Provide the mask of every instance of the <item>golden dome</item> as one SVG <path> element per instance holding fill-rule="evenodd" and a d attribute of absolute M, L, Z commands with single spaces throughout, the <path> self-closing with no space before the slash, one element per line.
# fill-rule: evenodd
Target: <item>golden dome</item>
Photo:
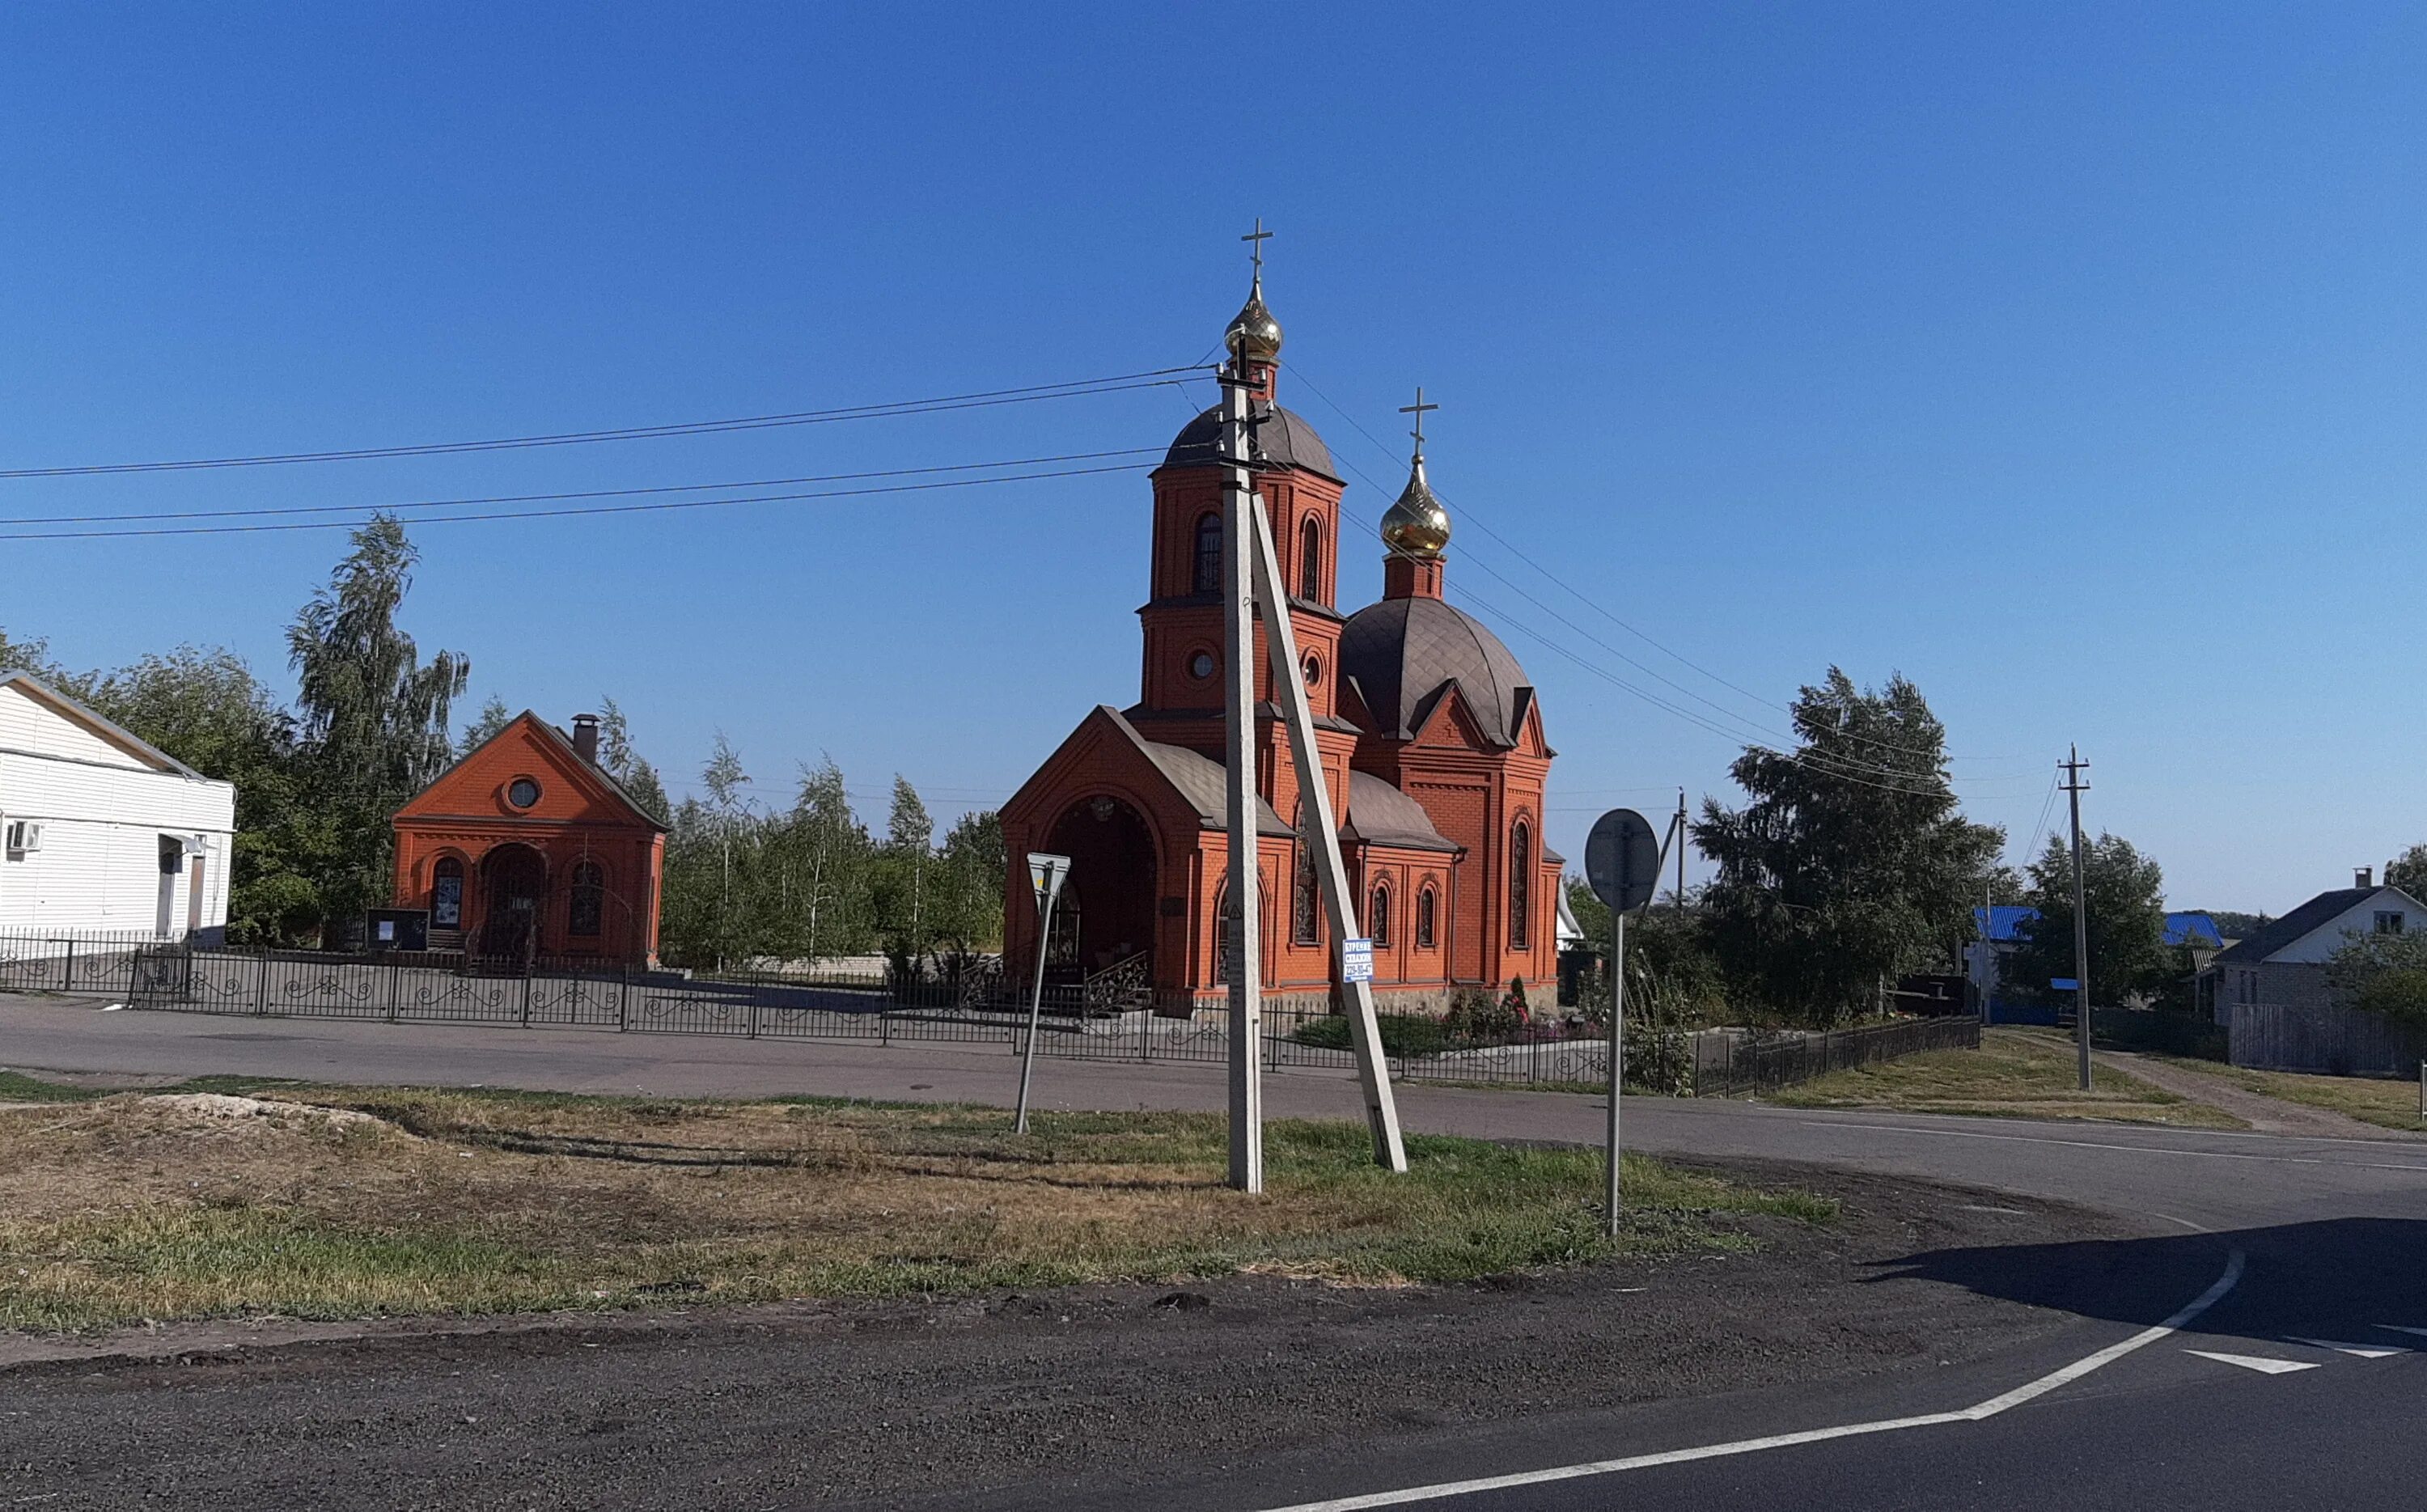
<path fill-rule="evenodd" d="M 1439 557 L 1449 540 L 1452 524 L 1445 509 L 1430 490 L 1426 479 L 1424 460 L 1420 452 L 1413 460 L 1410 478 L 1401 495 L 1381 519 L 1378 534 L 1393 554 L 1426 559 Z"/>
<path fill-rule="evenodd" d="M 1225 333 L 1224 347 L 1246 360 L 1270 362 L 1279 356 L 1282 343 L 1281 328 L 1262 301 L 1260 272 L 1254 281 L 1248 300 Z"/>

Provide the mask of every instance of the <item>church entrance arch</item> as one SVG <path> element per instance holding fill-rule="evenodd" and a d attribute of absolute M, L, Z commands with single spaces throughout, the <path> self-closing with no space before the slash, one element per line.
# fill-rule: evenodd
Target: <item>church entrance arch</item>
<path fill-rule="evenodd" d="M 1105 794 L 1075 803 L 1053 826 L 1049 850 L 1071 857 L 1071 872 L 1059 910 L 1069 922 L 1056 921 L 1054 948 L 1047 958 L 1049 978 L 1067 982 L 1093 976 L 1134 956 L 1147 955 L 1149 970 L 1156 920 L 1158 873 L 1153 837 L 1143 818 L 1127 803 Z"/>
<path fill-rule="evenodd" d="M 541 952 L 547 887 L 546 862 L 535 849 L 518 842 L 493 847 L 481 860 L 481 886 L 486 911 L 481 929 L 479 954 L 494 959 L 526 963 Z"/>

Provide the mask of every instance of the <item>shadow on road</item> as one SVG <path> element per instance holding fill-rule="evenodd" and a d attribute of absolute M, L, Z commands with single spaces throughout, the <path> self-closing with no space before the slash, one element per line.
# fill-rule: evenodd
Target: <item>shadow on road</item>
<path fill-rule="evenodd" d="M 1921 1278 L 1956 1285 L 1981 1294 L 2099 1319 L 2142 1325 L 2161 1323 L 2217 1279 L 2237 1249 L 2246 1256 L 2245 1275 L 2233 1292 L 2187 1326 L 2185 1332 L 2250 1337 L 2309 1337 L 2427 1348 L 2427 1337 L 2388 1331 L 2388 1327 L 2427 1329 L 2427 1221 L 2386 1218 L 2341 1218 L 2221 1232 L 2138 1239 L 1944 1249 L 1881 1263 L 1871 1279 Z"/>

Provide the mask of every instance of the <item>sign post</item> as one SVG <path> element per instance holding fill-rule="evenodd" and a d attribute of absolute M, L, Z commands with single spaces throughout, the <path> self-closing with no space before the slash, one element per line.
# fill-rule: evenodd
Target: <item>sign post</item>
<path fill-rule="evenodd" d="M 1028 1112 L 1035 1048 L 1040 1027 L 1042 988 L 1055 905 L 1071 866 L 1068 856 L 1041 853 L 1029 853 L 1027 861 L 1040 916 L 1027 1037 L 1023 1051 L 1015 1131 L 1021 1134 L 1028 1132 Z"/>
<path fill-rule="evenodd" d="M 1651 826 L 1640 814 L 1629 809 L 1615 809 L 1603 814 L 1589 833 L 1586 852 L 1587 877 L 1596 896 L 1610 909 L 1612 920 L 1611 979 L 1608 1057 L 1606 1231 L 1614 1237 L 1619 1232 L 1622 1209 L 1621 1116 L 1623 1067 L 1624 952 L 1626 914 L 1648 903 L 1654 894 L 1666 854 L 1666 844 L 1654 840 Z"/>

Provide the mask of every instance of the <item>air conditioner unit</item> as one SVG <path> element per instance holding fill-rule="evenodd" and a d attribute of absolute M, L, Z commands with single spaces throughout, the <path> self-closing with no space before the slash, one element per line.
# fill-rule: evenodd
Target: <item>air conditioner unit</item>
<path fill-rule="evenodd" d="M 14 820 L 7 821 L 4 845 L 0 845 L 8 854 L 18 854 L 40 852 L 42 845 L 42 826 L 40 822 L 26 820 Z"/>

